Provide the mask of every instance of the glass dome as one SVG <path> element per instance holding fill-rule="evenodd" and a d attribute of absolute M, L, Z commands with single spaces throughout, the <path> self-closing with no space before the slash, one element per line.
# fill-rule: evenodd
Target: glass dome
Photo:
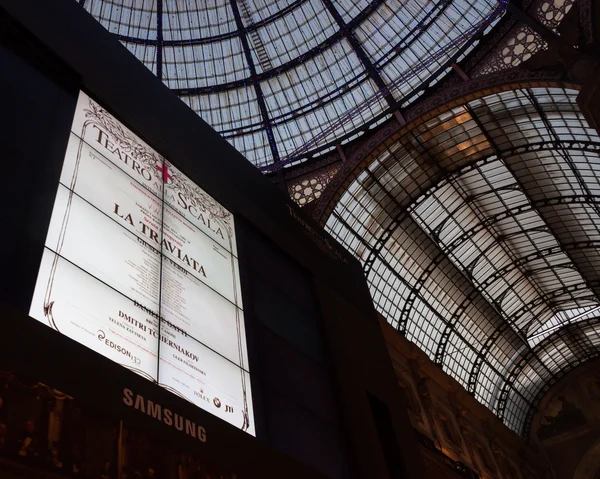
<path fill-rule="evenodd" d="M 389 117 L 391 111 L 411 102 L 473 48 L 477 34 L 490 28 L 502 13 L 503 0 L 373 0 L 79 0 L 80 4 L 100 22 L 187 104 L 258 167 L 268 169 L 295 162 L 354 137 L 358 132 Z"/>

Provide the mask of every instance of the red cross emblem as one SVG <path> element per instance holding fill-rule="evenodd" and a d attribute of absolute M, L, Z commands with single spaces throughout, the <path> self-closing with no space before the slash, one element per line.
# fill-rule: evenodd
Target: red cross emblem
<path fill-rule="evenodd" d="M 157 169 L 162 175 L 162 177 L 163 183 L 167 183 L 170 178 L 172 181 L 173 177 L 169 172 L 168 170 L 168 166 L 165 162 L 164 167 L 158 166 L 157 165 Z"/>

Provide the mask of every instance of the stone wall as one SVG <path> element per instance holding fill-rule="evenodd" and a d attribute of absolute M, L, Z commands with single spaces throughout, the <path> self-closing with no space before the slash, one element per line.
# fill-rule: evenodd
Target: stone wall
<path fill-rule="evenodd" d="M 525 443 L 520 437 L 510 430 L 489 410 L 473 398 L 458 382 L 442 371 L 440 367 L 431 361 L 426 354 L 401 335 L 381 317 L 381 324 L 400 386 L 405 394 L 412 424 L 421 438 L 425 461 L 431 479 L 460 477 L 510 479 L 545 479 L 553 477 L 546 458 L 540 450 Z"/>
<path fill-rule="evenodd" d="M 600 358 L 585 363 L 568 374 L 553 386 L 546 394 L 540 403 L 539 410 L 532 422 L 531 443 L 544 450 L 552 465 L 557 479 L 584 479 L 600 477 Z"/>

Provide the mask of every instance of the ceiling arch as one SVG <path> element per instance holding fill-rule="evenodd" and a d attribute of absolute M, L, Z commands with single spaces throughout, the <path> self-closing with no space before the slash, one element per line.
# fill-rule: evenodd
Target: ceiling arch
<path fill-rule="evenodd" d="M 512 375 L 516 381 L 522 381 L 527 376 L 530 365 L 536 356 L 541 358 L 560 352 L 562 362 L 559 373 L 546 377 L 533 400 L 534 407 L 527 408 L 522 435 L 528 436 L 532 420 L 543 397 L 550 387 L 562 377 L 570 371 L 586 361 L 599 357 L 600 339 L 600 309 L 595 307 L 570 320 L 568 324 L 563 325 L 546 336 L 529 354 L 521 357 L 519 363 L 514 365 Z M 505 385 L 500 395 L 499 404 L 499 409 L 504 411 L 511 400 L 509 388 Z"/>
<path fill-rule="evenodd" d="M 398 329 L 427 353 L 516 432 L 525 434 L 540 391 L 582 359 L 573 359 L 572 351 L 586 351 L 586 358 L 600 353 L 600 327 L 594 322 L 582 331 L 587 317 L 600 311 L 600 138 L 584 119 L 576 103 L 577 91 L 566 87 L 530 86 L 479 95 L 430 115 L 373 149 L 373 153 L 337 191 L 325 224 L 327 229 L 363 262 L 376 308 Z"/>

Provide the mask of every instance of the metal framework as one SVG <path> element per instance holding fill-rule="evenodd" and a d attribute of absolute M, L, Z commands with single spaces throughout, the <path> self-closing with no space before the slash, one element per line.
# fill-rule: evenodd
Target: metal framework
<path fill-rule="evenodd" d="M 218 0 L 177 3 L 147 0 L 120 5 L 112 0 L 77 0 L 191 107 L 263 171 L 270 172 L 301 163 L 312 165 L 315 157 L 357 137 L 385 122 L 400 111 L 412 106 L 442 78 L 457 86 L 449 72 L 455 67 L 463 79 L 516 66 L 547 45 L 544 38 L 554 36 L 558 26 L 576 0 L 538 0 L 523 2 L 524 12 L 506 0 L 437 0 L 399 5 L 391 0 L 364 0 L 357 2 L 342 0 L 296 0 L 289 2 L 262 0 L 251 4 L 245 0 Z M 590 10 L 589 0 L 580 0 L 582 13 Z M 499 19 L 507 8 L 512 14 Z M 582 18 L 587 39 L 589 27 Z M 474 49 L 484 37 L 482 48 Z"/>
<path fill-rule="evenodd" d="M 501 92 L 468 102 L 421 124 L 381 150 L 352 182 L 346 186 L 325 226 L 363 262 L 376 307 L 394 326 L 427 353 L 515 431 L 527 435 L 529 419 L 547 385 L 586 358 L 597 355 L 600 348 L 600 330 L 592 325 L 582 333 L 589 315 L 600 308 L 600 137 L 586 124 L 574 100 L 577 92 L 559 88 L 533 88 Z"/>
<path fill-rule="evenodd" d="M 345 189 L 328 221 L 327 228 L 363 262 L 376 306 L 388 319 L 516 431 L 527 434 L 529 419 L 544 389 L 578 361 L 573 359 L 581 350 L 593 357 L 598 347 L 596 324 L 586 316 L 600 302 L 600 141 L 581 117 L 571 91 L 549 87 L 491 94 L 428 120 L 385 148 Z M 407 116 L 432 103 L 414 101 L 468 54 L 504 13 L 507 0 L 439 0 L 427 3 L 380 0 L 296 0 L 292 2 L 231 0 L 183 3 L 145 0 L 124 7 L 110 0 L 78 0 L 92 14 L 169 87 L 263 171 L 279 170 L 332 148 L 389 119 L 393 111 L 411 104 Z M 516 17 L 503 19 L 486 50 L 485 62 L 476 54 L 464 65 L 471 79 L 459 67 L 463 84 L 453 90 L 473 88 L 478 75 L 516 65 L 545 47 L 574 0 L 552 6 L 552 18 L 539 17 L 548 0 L 522 2 L 533 20 L 512 4 L 508 8 Z"/>
<path fill-rule="evenodd" d="M 482 32 L 499 19 L 504 10 L 505 0 L 464 0 L 398 3 L 391 0 L 296 0 L 292 2 L 231 0 L 176 2 L 145 0 L 123 4 L 109 0 L 88 0 L 78 2 L 96 18 L 184 101 L 225 137 L 253 163 L 264 170 L 275 170 L 327 150 L 364 132 L 371 126 L 390 118 L 392 111 L 417 98 L 432 84 L 451 71 L 451 65 L 471 51 L 481 38 Z"/>
<path fill-rule="evenodd" d="M 593 359 L 599 355 L 597 347 L 594 352 L 587 349 L 581 350 L 581 355 L 577 354 L 573 354 L 573 362 L 569 368 L 565 368 L 553 377 L 553 381 L 547 381 L 543 386 L 532 401 L 533 405 L 528 411 L 524 421 L 523 437 L 527 437 L 529 435 L 531 423 L 534 415 L 537 412 L 539 404 L 551 386 L 563 376 L 571 369 L 587 360 Z M 574 331 L 583 332 L 590 331 L 597 338 L 600 327 L 600 316 L 595 316 L 578 323 L 568 325 L 558 331 L 535 348 L 539 352 L 543 351 L 548 347 L 552 348 L 559 341 L 572 335 Z M 522 372 L 525 364 L 527 364 L 528 358 L 523 358 L 519 367 Z"/>
<path fill-rule="evenodd" d="M 394 108 L 396 105 L 396 101 L 390 92 L 387 86 L 372 62 L 361 45 L 352 32 L 351 28 L 346 23 L 331 0 L 321 0 L 335 21 L 339 28 L 341 33 L 350 44 L 367 72 L 368 75 L 378 87 L 380 93 L 384 98 L 389 108 Z M 372 3 L 374 9 L 382 4 L 384 0 L 377 0 Z"/>
<path fill-rule="evenodd" d="M 250 73 L 250 78 L 255 90 L 257 101 L 273 158 L 274 162 L 279 162 L 279 155 L 273 134 L 273 130 L 267 109 L 263 92 L 257 77 L 256 67 L 254 61 L 247 37 L 248 35 L 247 31 L 243 24 L 237 0 L 230 0 L 230 4 L 238 31 L 238 35 L 241 41 Z M 247 11 L 245 0 L 241 0 L 239 3 L 245 6 Z M 163 13 L 158 13 L 157 17 L 161 17 Z M 264 51 L 264 47 L 260 51 Z"/>

